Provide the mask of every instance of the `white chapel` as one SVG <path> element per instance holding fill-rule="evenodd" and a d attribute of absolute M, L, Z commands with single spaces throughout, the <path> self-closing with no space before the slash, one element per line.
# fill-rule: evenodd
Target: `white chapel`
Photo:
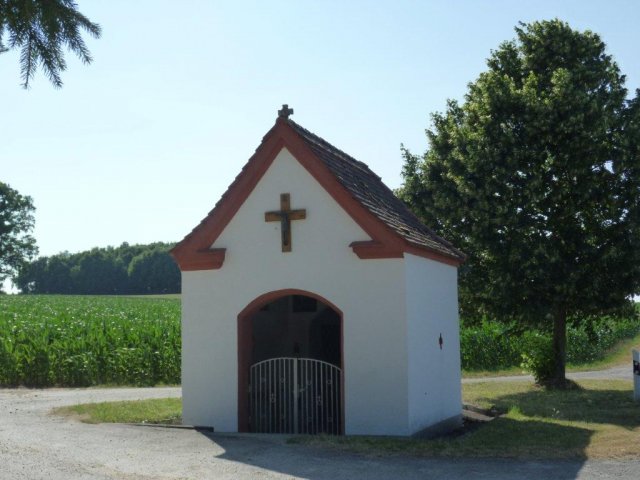
<path fill-rule="evenodd" d="M 420 222 L 368 167 L 291 120 L 292 110 L 285 105 L 255 152 L 211 212 L 171 251 L 182 272 L 182 380 L 184 424 L 212 427 L 220 432 L 399 435 L 406 436 L 460 424 L 461 402 L 457 269 L 465 255 Z"/>

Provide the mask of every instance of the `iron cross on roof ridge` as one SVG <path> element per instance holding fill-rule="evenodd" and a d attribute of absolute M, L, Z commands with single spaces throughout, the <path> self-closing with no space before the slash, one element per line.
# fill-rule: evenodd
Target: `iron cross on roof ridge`
<path fill-rule="evenodd" d="M 302 220 L 306 218 L 306 209 L 291 210 L 290 205 L 290 193 L 282 193 L 280 196 L 280 211 L 275 211 L 265 212 L 265 221 L 268 222 L 279 221 L 281 224 L 281 234 L 282 252 L 291 252 L 291 221 L 296 220 Z"/>
<path fill-rule="evenodd" d="M 283 104 L 282 108 L 278 112 L 278 117 L 281 118 L 288 119 L 291 114 L 295 113 L 293 109 L 288 107 L 288 104 Z"/>

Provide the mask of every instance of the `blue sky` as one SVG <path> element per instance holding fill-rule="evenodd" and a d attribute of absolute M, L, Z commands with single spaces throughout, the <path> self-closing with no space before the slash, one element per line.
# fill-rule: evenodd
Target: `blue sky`
<path fill-rule="evenodd" d="M 284 102 L 295 108 L 294 120 L 367 164 L 393 189 L 401 184 L 401 142 L 417 153 L 427 148 L 425 133 L 431 113 L 444 110 L 447 98 L 461 99 L 469 82 L 485 69 L 485 58 L 504 40 L 513 39 L 516 22 L 558 18 L 568 21 L 573 28 L 598 32 L 624 73 L 630 92 L 640 87 L 640 2 L 630 1 L 321 1 L 217 2 L 213 1 L 79 0 L 79 9 L 104 29 L 101 40 L 87 39 L 95 62 L 87 67 L 68 54 L 69 69 L 63 74 L 64 87 L 56 91 L 40 72 L 29 91 L 21 89 L 17 53 L 0 54 L 0 87 L 2 103 L 0 119 L 0 180 L 33 197 L 37 209 L 35 236 L 43 256 L 66 250 L 74 252 L 99 246 L 179 240 L 206 215 L 257 147 Z"/>

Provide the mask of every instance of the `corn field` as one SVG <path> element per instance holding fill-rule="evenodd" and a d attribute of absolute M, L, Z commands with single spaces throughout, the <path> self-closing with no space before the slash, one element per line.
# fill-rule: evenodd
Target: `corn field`
<path fill-rule="evenodd" d="M 180 303 L 179 299 L 110 297 L 104 296 L 20 296 L 0 295 L 0 386 L 87 386 L 105 384 L 149 386 L 159 384 L 179 384 L 181 348 L 180 325 Z"/>
<path fill-rule="evenodd" d="M 550 346 L 552 341 L 551 333 L 533 329 L 518 333 L 518 325 L 514 323 L 508 324 L 485 319 L 481 324 L 473 326 L 462 326 L 460 334 L 462 368 L 466 370 L 495 370 L 520 366 L 523 360 L 523 354 L 531 356 L 545 344 Z M 581 325 L 570 325 L 567 329 L 567 342 L 566 359 L 568 363 L 575 365 L 585 365 L 604 358 L 608 351 L 621 341 L 632 338 L 640 333 L 640 314 L 624 319 L 605 316 L 593 318 Z"/>

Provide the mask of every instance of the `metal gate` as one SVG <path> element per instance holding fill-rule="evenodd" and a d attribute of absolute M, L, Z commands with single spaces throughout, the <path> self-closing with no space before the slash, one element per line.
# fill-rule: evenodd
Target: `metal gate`
<path fill-rule="evenodd" d="M 342 433 L 341 428 L 342 405 L 341 394 L 341 370 L 336 366 L 323 361 L 305 358 L 286 358 L 269 359 L 255 364 L 250 368 L 249 404 L 250 412 L 250 431 L 260 433 L 316 434 L 322 433 L 338 435 Z"/>

